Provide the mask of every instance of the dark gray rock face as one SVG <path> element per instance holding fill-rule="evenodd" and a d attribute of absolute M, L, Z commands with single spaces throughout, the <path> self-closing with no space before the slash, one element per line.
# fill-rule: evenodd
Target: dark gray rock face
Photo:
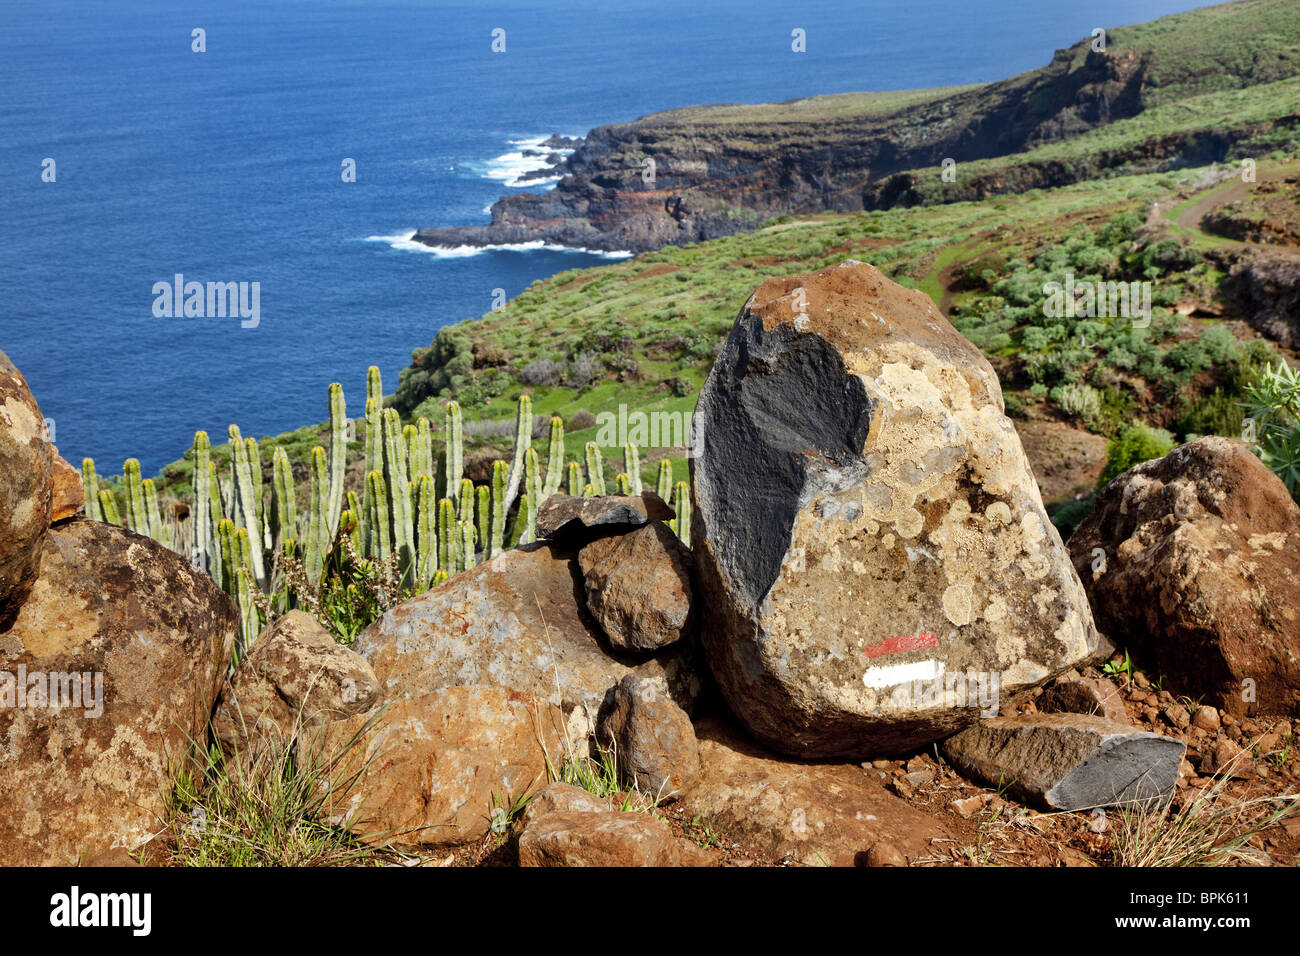
<path fill-rule="evenodd" d="M 991 786 L 1004 787 L 1013 795 L 1050 810 L 1071 811 L 1096 807 L 1150 803 L 1162 805 L 1169 801 L 1178 777 L 1178 770 L 1186 748 L 1182 742 L 1097 717 L 1078 714 L 1029 714 L 981 721 L 944 742 L 944 754 L 958 770 Z"/>

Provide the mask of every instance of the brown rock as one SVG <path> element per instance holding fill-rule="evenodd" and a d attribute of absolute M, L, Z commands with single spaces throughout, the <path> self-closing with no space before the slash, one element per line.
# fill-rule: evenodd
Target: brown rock
<path fill-rule="evenodd" d="M 686 840 L 675 837 L 667 825 L 647 813 L 612 811 L 550 812 L 530 821 L 519 838 L 519 864 L 525 867 L 717 866 L 720 861 L 721 854 L 700 848 Z"/>
<path fill-rule="evenodd" d="M 1300 714 L 1300 510 L 1281 481 L 1238 440 L 1207 436 L 1178 448 L 1164 458 L 1138 465 L 1113 480 L 1100 494 L 1097 507 L 1070 539 L 1071 551 L 1103 630 L 1150 661 L 1172 690 L 1242 716 L 1255 706 L 1267 713 Z M 1099 571 L 1091 571 L 1096 550 L 1107 556 Z"/>
<path fill-rule="evenodd" d="M 1062 712 L 1099 715 L 1108 720 L 1123 723 L 1129 722 L 1122 696 L 1114 684 L 1107 680 L 1094 678 L 1057 683 L 1046 689 L 1036 702 L 1039 711 L 1046 713 Z"/>
<path fill-rule="evenodd" d="M 626 531 L 642 526 L 653 520 L 663 521 L 674 516 L 674 512 L 656 493 L 648 491 L 639 496 L 625 496 L 609 495 L 586 498 L 557 494 L 546 499 L 539 509 L 536 523 L 539 537 L 561 538 L 568 542 L 581 542 L 604 533 Z"/>
<path fill-rule="evenodd" d="M 612 646 L 621 650 L 635 652 L 652 651 L 676 642 L 686 636 L 693 622 L 690 552 L 676 535 L 662 522 L 652 522 L 626 534 L 598 539 L 582 548 L 577 557 L 582 570 L 588 610 L 601 625 Z"/>
<path fill-rule="evenodd" d="M 498 687 L 449 687 L 420 696 L 393 701 L 374 714 L 354 716 L 322 726 L 318 738 L 309 737 L 318 757 L 334 758 L 336 782 L 361 771 L 356 783 L 328 817 L 331 823 L 344 824 L 370 844 L 413 847 L 467 844 L 486 835 L 502 814 L 493 812 L 545 784 L 547 755 L 558 768 L 566 752 L 564 718 L 559 708 L 525 694 Z M 361 742 L 349 750 L 346 744 L 360 735 Z"/>
<path fill-rule="evenodd" d="M 173 766 L 183 765 L 193 740 L 202 739 L 235 644 L 238 611 L 205 574 L 195 572 L 180 556 L 149 539 L 117 527 L 76 518 L 49 529 L 43 540 L 38 576 L 12 627 L 0 637 L 0 768 L 0 865 L 71 865 L 115 849 L 136 850 L 159 830 Z M 82 692 L 77 704 L 55 708 L 35 702 L 32 680 L 38 675 L 67 677 L 60 689 Z M 18 691 L 16 676 L 25 672 L 28 683 L 25 708 L 6 698 Z"/>
<path fill-rule="evenodd" d="M 554 781 L 541 788 L 529 802 L 522 818 L 524 825 L 542 816 L 553 813 L 602 812 L 614 810 L 614 806 L 609 799 L 599 797 L 579 787 L 570 784 Z"/>
<path fill-rule="evenodd" d="M 612 743 L 623 783 L 653 797 L 667 800 L 679 797 L 698 775 L 700 764 L 696 737 L 689 717 L 668 695 L 663 681 L 629 674 L 614 688 L 609 708 L 600 715 L 599 740 Z"/>
<path fill-rule="evenodd" d="M 576 559 L 547 542 L 515 548 L 389 610 L 359 635 L 352 648 L 371 664 L 387 698 L 419 695 L 438 688 L 476 684 L 506 686 L 570 709 L 576 704 L 574 734 L 584 737 L 594 731 L 594 721 L 609 691 L 628 673 L 665 677 L 670 693 L 688 712 L 702 686 L 686 644 L 673 645 L 649 660 L 612 651 L 580 601 L 581 586 Z"/>
<path fill-rule="evenodd" d="M 0 630 L 11 622 L 35 576 L 41 541 L 51 520 L 54 479 L 54 453 L 47 439 L 44 418 L 22 375 L 4 353 L 0 351 Z"/>
<path fill-rule="evenodd" d="M 696 725 L 701 757 L 701 774 L 682 800 L 688 814 L 698 814 L 731 840 L 742 843 L 771 860 L 788 860 L 810 866 L 850 866 L 863 862 L 872 846 L 885 840 L 907 857 L 917 860 L 929 854 L 931 838 L 951 836 L 942 818 L 928 815 L 886 792 L 880 780 L 852 764 L 809 764 L 778 757 L 760 747 L 736 726 L 709 717 Z"/>
<path fill-rule="evenodd" d="M 81 512 L 85 504 L 83 487 L 80 472 L 57 454 L 57 448 L 52 448 L 55 454 L 52 499 L 52 508 L 51 523 L 62 521 L 72 517 Z"/>
<path fill-rule="evenodd" d="M 293 736 L 298 728 L 364 713 L 374 708 L 383 697 L 371 666 L 355 652 L 341 645 L 310 614 L 293 609 L 263 630 L 221 693 L 213 720 L 214 735 L 231 752 L 247 751 L 249 735 L 264 736 L 272 729 L 282 740 Z"/>
<path fill-rule="evenodd" d="M 849 262 L 813 274 L 770 279 L 746 303 L 702 390 L 695 415 L 703 439 L 700 457 L 692 458 L 693 540 L 704 642 L 713 674 L 735 713 L 766 746 L 801 757 L 867 757 L 913 749 L 958 730 L 998 705 L 1093 657 L 1101 645 L 1079 579 L 1047 514 L 990 364 L 921 294 L 898 286 L 872 266 Z M 995 700 L 991 708 L 969 698 L 981 682 Z"/>

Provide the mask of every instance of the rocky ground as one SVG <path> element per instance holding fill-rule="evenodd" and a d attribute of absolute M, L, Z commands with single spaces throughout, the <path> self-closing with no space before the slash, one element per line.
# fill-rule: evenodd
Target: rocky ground
<path fill-rule="evenodd" d="M 153 540 L 79 516 L 76 478 L 42 437 L 40 411 L 19 372 L 0 356 L 0 494 L 0 864 L 391 863 L 401 865 L 821 866 L 1295 864 L 1300 847 L 1296 739 L 1300 706 L 1300 507 L 1241 441 L 1205 437 L 1116 477 L 1067 544 L 1047 519 L 1026 446 L 1005 413 L 994 370 L 921 293 L 898 286 L 873 267 L 849 261 L 817 273 L 765 281 L 743 310 L 700 395 L 704 450 L 692 464 L 691 511 L 676 516 L 657 496 L 550 497 L 538 513 L 540 541 L 504 553 L 393 607 L 344 647 L 304 610 L 281 615 L 230 666 L 239 628 L 234 605 L 209 579 Z M 1050 478 L 1067 490 L 1079 478 L 1058 468 Z"/>

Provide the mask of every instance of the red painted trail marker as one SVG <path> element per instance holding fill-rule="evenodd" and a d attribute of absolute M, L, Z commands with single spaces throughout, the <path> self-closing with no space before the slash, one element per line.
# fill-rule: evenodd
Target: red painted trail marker
<path fill-rule="evenodd" d="M 884 655 L 925 648 L 931 648 L 939 646 L 937 635 L 931 632 L 921 632 L 913 635 L 906 635 L 890 638 L 881 643 L 864 647 L 863 650 L 868 658 L 875 658 Z"/>

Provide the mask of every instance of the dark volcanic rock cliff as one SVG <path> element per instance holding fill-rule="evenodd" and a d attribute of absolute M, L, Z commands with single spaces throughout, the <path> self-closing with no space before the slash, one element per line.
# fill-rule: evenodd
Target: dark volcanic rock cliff
<path fill-rule="evenodd" d="M 1111 169 L 1150 170 L 1219 160 L 1261 132 L 1277 138 L 1273 123 L 1228 125 L 1208 115 L 1204 125 L 1162 131 L 1155 122 L 1150 136 L 1105 145 L 1069 161 L 1028 156 L 959 176 L 958 182 L 939 186 L 939 169 L 946 158 L 961 163 L 1010 156 L 1201 94 L 1268 83 L 1300 73 L 1300 45 L 1289 0 L 1242 0 L 1108 32 L 1105 50 L 1094 50 L 1091 37 L 1056 53 L 1048 65 L 998 82 L 968 87 L 872 94 L 837 94 L 773 104 L 689 107 L 595 129 L 559 168 L 566 174 L 550 193 L 510 195 L 494 205 L 489 225 L 419 230 L 415 238 L 430 245 L 480 245 L 542 241 L 595 249 L 638 251 L 719 237 L 751 229 L 773 216 L 952 201 L 1073 182 Z"/>

